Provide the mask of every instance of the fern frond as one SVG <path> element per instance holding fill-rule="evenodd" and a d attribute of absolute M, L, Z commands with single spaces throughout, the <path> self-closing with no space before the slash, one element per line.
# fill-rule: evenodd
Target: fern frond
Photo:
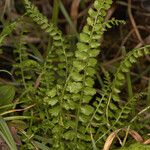
<path fill-rule="evenodd" d="M 3 29 L 0 35 L 0 44 L 1 46 L 3 42 L 6 36 L 7 36 L 16 28 L 17 22 L 13 22 L 13 23 L 6 25 Z"/>
<path fill-rule="evenodd" d="M 67 57 L 69 57 L 67 51 L 66 53 L 66 49 L 68 49 L 68 44 L 67 46 L 66 41 L 62 34 L 62 33 L 53 23 L 49 23 L 47 18 L 39 12 L 38 8 L 32 4 L 29 0 L 24 0 L 26 10 L 28 14 L 32 19 L 35 22 L 47 33 L 53 38 L 51 50 L 49 50 L 47 57 L 45 61 L 45 67 L 52 66 L 52 68 L 48 68 L 52 70 L 54 69 L 56 74 L 57 71 L 58 75 L 65 76 L 66 78 L 68 71 L 68 62 Z M 58 65 L 58 67 L 54 66 L 54 62 L 55 63 L 53 58 L 58 58 L 58 62 L 64 65 Z M 66 73 L 64 73 L 63 69 L 66 69 Z"/>
<path fill-rule="evenodd" d="M 107 31 L 107 29 L 114 27 L 112 26 L 117 26 L 121 24 L 125 24 L 125 21 L 123 20 L 118 20 L 114 18 L 112 18 L 112 19 L 107 21 L 103 23 L 103 25 L 106 31 Z"/>
<path fill-rule="evenodd" d="M 135 49 L 134 49 L 127 54 L 124 59 L 121 63 L 116 72 L 114 76 L 114 81 L 113 79 L 111 90 L 112 88 L 112 93 L 113 93 L 112 97 L 115 101 L 115 95 L 116 97 L 117 93 L 120 93 L 120 89 L 123 84 L 124 84 L 125 80 L 125 73 L 129 72 L 129 71 L 133 64 L 137 62 L 138 60 L 138 58 L 142 57 L 142 56 L 150 54 L 150 46 L 146 46 L 141 48 Z"/>
<path fill-rule="evenodd" d="M 31 85 L 33 86 L 34 85 L 32 84 L 35 83 L 30 81 L 32 79 L 34 81 L 34 79 L 36 75 L 35 73 L 36 73 L 37 68 L 39 68 L 40 67 L 38 63 L 34 60 L 33 59 L 29 59 L 29 52 L 28 54 L 27 49 L 25 45 L 26 44 L 23 40 L 23 34 L 20 38 L 20 41 L 17 43 L 15 43 L 16 49 L 14 51 L 15 58 L 16 62 L 13 66 L 15 70 L 14 71 L 15 74 L 17 79 L 21 86 L 23 83 L 23 85 L 26 90 L 29 85 Z M 27 82 L 29 81 L 32 82 L 31 83 Z M 28 83 L 30 84 L 28 85 L 27 85 Z"/>
<path fill-rule="evenodd" d="M 49 119 L 50 121 L 51 119 L 52 124 L 50 128 L 48 129 L 52 131 L 53 141 L 53 148 L 59 148 L 63 147 L 63 142 L 60 140 L 65 137 L 67 138 L 68 134 L 66 133 L 63 135 L 64 130 L 63 125 L 65 123 L 66 117 L 64 114 L 64 111 L 70 109 L 75 109 L 75 102 L 73 102 L 69 101 L 67 96 L 64 92 L 64 86 L 68 76 L 70 68 L 72 67 L 72 59 L 69 59 L 74 55 L 73 52 L 69 51 L 69 46 L 61 31 L 53 24 L 48 22 L 48 19 L 40 13 L 36 6 L 35 6 L 28 0 L 24 0 L 25 6 L 26 9 L 28 14 L 32 19 L 34 21 L 46 32 L 52 37 L 52 46 L 49 51 L 46 58 L 42 68 L 43 68 L 40 74 L 41 75 L 40 84 L 41 82 L 39 89 L 37 97 L 37 101 L 41 104 L 45 106 L 45 110 L 46 114 L 48 109 Z M 56 61 L 57 58 L 57 63 Z"/>
<path fill-rule="evenodd" d="M 98 137 L 104 137 L 104 135 L 108 134 L 110 130 L 110 126 L 112 130 L 113 129 L 119 126 L 119 128 L 123 126 L 125 126 L 125 124 L 123 121 L 123 119 L 129 119 L 130 114 L 133 110 L 135 107 L 136 101 L 145 94 L 141 93 L 143 92 L 139 93 L 130 99 L 128 101 L 124 106 L 121 106 L 119 102 L 120 102 L 120 97 L 118 96 L 118 92 L 123 84 L 125 80 L 125 73 L 129 72 L 129 70 L 134 63 L 136 63 L 138 58 L 149 54 L 150 52 L 149 46 L 145 46 L 145 47 L 131 51 L 127 54 L 125 58 L 122 62 L 115 75 L 115 77 L 111 85 L 110 80 L 105 80 L 107 81 L 101 93 L 101 99 L 98 99 L 97 100 L 94 104 L 96 112 L 95 111 L 94 116 L 92 120 L 91 125 L 97 122 L 103 122 L 104 124 L 100 126 L 100 125 L 97 124 L 98 130 L 96 131 L 98 131 L 95 136 L 95 141 Z M 113 91 L 114 85 L 117 86 L 118 89 L 116 94 L 113 93 L 116 92 L 116 90 Z M 120 73 L 122 73 L 121 76 L 122 74 L 121 78 L 118 78 L 118 74 L 120 77 Z M 105 130 L 100 130 L 100 128 L 105 128 Z M 110 78 L 105 78 L 108 79 Z M 100 140 L 99 138 L 98 141 Z M 119 85 L 118 83 L 119 81 Z"/>
<path fill-rule="evenodd" d="M 37 7 L 32 4 L 29 0 L 24 0 L 25 6 L 27 13 L 33 20 L 35 22 L 41 27 L 41 29 L 45 30 L 45 32 L 46 32 L 56 40 L 59 40 L 61 37 L 62 32 L 52 23 L 49 23 L 47 18 L 43 15 L 40 12 Z"/>
<path fill-rule="evenodd" d="M 138 100 L 139 102 L 141 98 L 147 94 L 143 92 L 141 92 L 134 95 L 134 96 L 128 99 L 125 105 L 121 105 L 120 108 L 119 112 L 118 110 L 116 114 L 117 118 L 115 122 L 116 127 L 117 126 L 119 125 L 120 127 L 124 126 L 129 123 L 127 121 L 126 124 L 125 124 L 123 120 L 125 119 L 128 120 L 126 119 L 130 120 L 134 114 L 136 109 L 136 104 Z"/>
<path fill-rule="evenodd" d="M 72 71 L 70 75 L 70 79 L 67 84 L 67 91 L 72 94 L 72 100 L 79 103 L 79 104 L 76 108 L 76 123 L 75 127 L 76 129 L 76 133 L 74 139 L 74 143 L 78 144 L 77 140 L 90 141 L 91 141 L 90 135 L 88 129 L 88 134 L 85 130 L 87 124 L 90 119 L 93 112 L 94 112 L 94 108 L 90 105 L 89 106 L 89 102 L 94 94 L 96 93 L 96 91 L 93 87 L 94 83 L 94 78 L 96 71 L 96 66 L 97 62 L 96 58 L 100 52 L 100 40 L 104 32 L 103 24 L 104 22 L 104 16 L 106 15 L 106 11 L 110 6 L 112 2 L 111 0 L 101 1 L 103 0 L 96 0 L 94 3 L 94 7 L 90 8 L 88 12 L 89 16 L 87 19 L 87 23 L 84 27 L 82 32 L 81 32 L 79 37 L 79 41 L 77 44 L 77 49 L 75 52 L 75 59 L 73 62 L 73 67 Z M 77 95 L 75 100 L 75 95 Z"/>

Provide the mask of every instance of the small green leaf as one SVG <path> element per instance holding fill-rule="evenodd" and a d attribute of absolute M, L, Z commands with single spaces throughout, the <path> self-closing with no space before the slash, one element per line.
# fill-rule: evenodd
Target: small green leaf
<path fill-rule="evenodd" d="M 120 89 L 119 89 L 116 87 L 114 87 L 113 90 L 115 93 L 120 93 L 121 92 Z"/>
<path fill-rule="evenodd" d="M 84 95 L 83 98 L 83 103 L 89 103 L 92 98 L 92 96 L 90 95 Z"/>
<path fill-rule="evenodd" d="M 117 78 L 120 80 L 124 80 L 125 78 L 124 74 L 119 72 L 117 75 Z"/>
<path fill-rule="evenodd" d="M 106 12 L 103 8 L 101 11 L 101 16 L 106 16 Z"/>
<path fill-rule="evenodd" d="M 126 67 L 130 68 L 132 66 L 131 62 L 127 60 L 128 61 L 126 61 L 123 63 L 127 66 Z"/>
<path fill-rule="evenodd" d="M 133 54 L 135 58 L 138 58 L 139 57 L 137 49 L 136 52 L 135 50 Z"/>
<path fill-rule="evenodd" d="M 91 7 L 88 12 L 90 16 L 94 18 L 97 14 L 96 10 L 95 12 Z"/>
<path fill-rule="evenodd" d="M 96 63 L 97 65 L 97 60 L 94 58 L 89 58 L 88 62 L 88 66 L 95 67 Z"/>
<path fill-rule="evenodd" d="M 80 91 L 82 88 L 82 83 L 78 82 L 69 82 L 67 88 L 68 91 L 70 91 L 70 93 L 76 93 L 80 92 Z"/>
<path fill-rule="evenodd" d="M 69 129 L 70 128 L 74 129 L 76 126 L 76 122 L 73 120 L 67 120 L 67 122 L 64 122 L 64 125 L 65 129 Z"/>
<path fill-rule="evenodd" d="M 143 52 L 140 50 L 137 51 L 139 57 L 142 56 L 143 56 Z"/>
<path fill-rule="evenodd" d="M 76 59 L 73 63 L 73 66 L 79 71 L 83 70 L 85 66 L 85 63 L 81 61 L 77 60 Z"/>
<path fill-rule="evenodd" d="M 94 22 L 94 19 L 90 17 L 87 18 L 87 23 L 92 26 L 93 26 Z"/>
<path fill-rule="evenodd" d="M 90 32 L 89 27 L 88 25 L 85 25 L 83 29 L 83 33 L 84 32 L 88 34 L 90 34 L 91 30 Z"/>
<path fill-rule="evenodd" d="M 102 26 L 101 20 L 102 22 L 103 20 L 104 19 L 99 17 L 99 21 L 100 23 L 95 24 L 94 29 L 94 30 L 96 33 L 103 29 Z M 100 34 L 100 36 L 101 36 L 101 35 Z"/>
<path fill-rule="evenodd" d="M 99 49 L 91 49 L 93 50 L 89 51 L 89 56 L 91 57 L 95 57 L 99 55 L 100 51 Z"/>
<path fill-rule="evenodd" d="M 148 53 L 149 55 L 150 51 L 148 48 L 144 48 L 144 52 L 146 56 Z"/>
<path fill-rule="evenodd" d="M 85 33 L 80 33 L 80 38 L 81 42 L 83 42 L 88 43 L 90 39 L 89 35 Z"/>
<path fill-rule="evenodd" d="M 58 100 L 57 96 L 56 98 L 50 98 L 48 102 L 48 105 L 55 106 L 53 105 L 57 104 Z"/>
<path fill-rule="evenodd" d="M 82 114 L 80 115 L 79 116 L 79 120 L 84 123 L 87 123 L 89 120 L 89 116 L 87 116 L 83 114 Z"/>
<path fill-rule="evenodd" d="M 112 26 L 108 23 L 105 24 L 107 28 L 112 28 Z"/>
<path fill-rule="evenodd" d="M 46 92 L 46 95 L 52 98 L 56 96 L 57 92 L 57 90 L 58 89 L 55 88 L 51 89 L 51 90 Z"/>
<path fill-rule="evenodd" d="M 63 137 L 67 140 L 71 140 L 72 142 L 73 138 L 74 140 L 75 134 L 74 130 L 70 130 L 66 132 L 63 134 Z"/>
<path fill-rule="evenodd" d="M 75 56 L 81 60 L 86 60 L 88 57 L 88 53 L 87 53 L 83 51 L 76 51 L 75 54 Z"/>
<path fill-rule="evenodd" d="M 134 56 L 130 56 L 129 60 L 130 60 L 131 63 L 135 63 L 137 61 L 135 57 Z"/>
<path fill-rule="evenodd" d="M 120 71 L 125 72 L 129 72 L 129 68 L 124 64 L 122 66 L 122 70 Z"/>
<path fill-rule="evenodd" d="M 101 35 L 97 34 L 93 35 L 92 34 L 92 39 L 99 40 L 101 37 Z"/>
<path fill-rule="evenodd" d="M 100 46 L 100 42 L 95 41 L 97 42 L 93 41 L 91 43 L 91 48 L 98 48 Z"/>
<path fill-rule="evenodd" d="M 77 44 L 77 49 L 78 47 L 79 51 L 82 51 L 87 52 L 89 48 L 89 45 L 85 45 L 87 44 L 80 42 Z"/>
<path fill-rule="evenodd" d="M 110 109 L 115 110 L 119 109 L 118 108 L 115 104 L 111 103 L 109 105 Z"/>
<path fill-rule="evenodd" d="M 77 72 L 73 72 L 72 71 L 71 76 L 74 81 L 82 81 L 82 77 L 83 78 L 81 74 Z"/>
<path fill-rule="evenodd" d="M 98 0 L 95 0 L 94 5 L 94 7 L 98 10 L 100 10 L 103 6 L 103 2 L 99 2 Z"/>
<path fill-rule="evenodd" d="M 93 113 L 94 109 L 93 107 L 89 105 L 86 105 L 81 107 L 81 111 L 84 115 L 88 116 Z"/>
<path fill-rule="evenodd" d="M 96 94 L 96 90 L 94 88 L 90 87 L 85 87 L 84 90 L 84 94 L 87 95 L 91 95 L 92 96 Z"/>
<path fill-rule="evenodd" d="M 6 105 L 12 103 L 13 98 L 14 100 L 15 92 L 15 87 L 11 85 L 0 85 L 0 106 Z"/>
<path fill-rule="evenodd" d="M 102 120 L 102 119 L 101 115 L 96 115 L 98 114 L 94 115 L 94 118 L 98 121 Z"/>
<path fill-rule="evenodd" d="M 72 111 L 73 110 L 75 109 L 77 105 L 76 102 L 68 100 L 69 107 Z"/>
<path fill-rule="evenodd" d="M 81 97 L 81 95 L 79 94 L 72 94 L 72 98 L 74 101 L 78 101 Z"/>
<path fill-rule="evenodd" d="M 89 87 L 93 87 L 94 83 L 94 81 L 91 77 L 87 77 L 85 80 L 85 85 Z"/>
<path fill-rule="evenodd" d="M 51 116 L 53 116 L 57 117 L 59 115 L 60 111 L 60 107 L 58 106 L 56 107 L 51 108 L 53 109 L 49 109 L 49 114 L 50 112 Z"/>
<path fill-rule="evenodd" d="M 92 77 L 96 72 L 94 68 L 91 67 L 87 67 L 86 70 L 86 74 Z"/>

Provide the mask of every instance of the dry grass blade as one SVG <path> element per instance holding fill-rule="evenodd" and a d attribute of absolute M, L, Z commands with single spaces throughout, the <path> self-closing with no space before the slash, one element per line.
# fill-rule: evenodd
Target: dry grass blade
<path fill-rule="evenodd" d="M 117 134 L 121 131 L 125 131 L 126 133 L 128 129 L 122 128 L 124 129 L 119 129 L 111 133 L 106 140 L 105 144 L 104 145 L 103 150 L 109 150 L 111 146 L 113 141 L 118 135 Z M 128 133 L 138 142 L 142 143 L 143 141 L 143 139 L 136 131 L 129 129 Z M 149 141 L 146 142 L 150 142 L 150 138 Z"/>
<path fill-rule="evenodd" d="M 80 0 L 75 0 L 72 2 L 71 9 L 71 17 L 75 26 L 77 25 L 78 11 L 79 6 L 80 2 Z"/>
<path fill-rule="evenodd" d="M 148 139 L 144 141 L 143 144 L 148 145 L 146 144 L 150 144 L 150 139 Z"/>
<path fill-rule="evenodd" d="M 117 134 L 121 129 L 119 129 L 115 131 L 110 134 L 106 140 L 105 144 L 104 145 L 103 150 L 109 150 L 111 145 Z"/>
<path fill-rule="evenodd" d="M 136 141 L 141 143 L 142 141 L 143 143 L 143 138 L 135 131 L 133 130 L 129 130 L 129 133 Z"/>

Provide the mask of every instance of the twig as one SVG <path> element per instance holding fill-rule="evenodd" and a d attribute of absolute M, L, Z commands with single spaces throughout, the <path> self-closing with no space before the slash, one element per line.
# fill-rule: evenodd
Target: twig
<path fill-rule="evenodd" d="M 132 14 L 131 7 L 131 0 L 128 0 L 128 12 L 130 20 L 135 32 L 138 39 L 141 43 L 144 43 L 138 29 Z"/>

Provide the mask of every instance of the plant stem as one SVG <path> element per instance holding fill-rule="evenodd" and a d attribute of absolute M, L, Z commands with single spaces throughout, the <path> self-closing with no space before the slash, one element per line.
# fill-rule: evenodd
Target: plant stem
<path fill-rule="evenodd" d="M 52 17 L 52 21 L 56 26 L 58 21 L 59 7 L 59 0 L 54 0 L 53 8 Z"/>

